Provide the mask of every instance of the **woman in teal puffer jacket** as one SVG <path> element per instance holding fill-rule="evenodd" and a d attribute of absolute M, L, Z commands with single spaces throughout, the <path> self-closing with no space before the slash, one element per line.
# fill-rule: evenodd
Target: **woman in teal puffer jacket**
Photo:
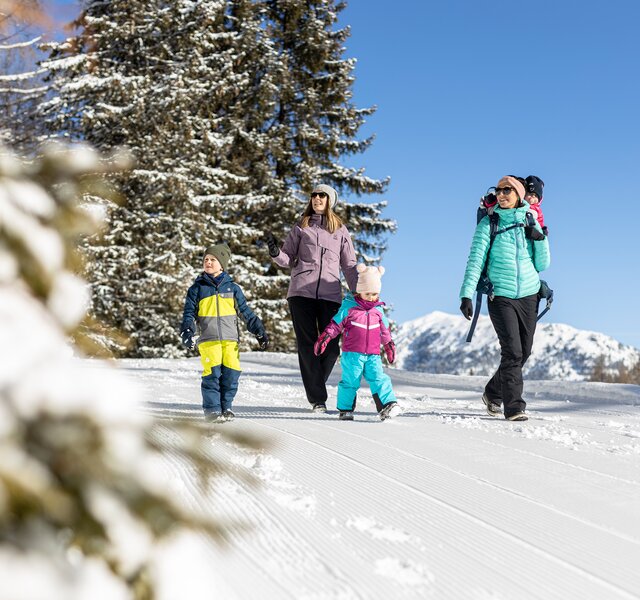
<path fill-rule="evenodd" d="M 527 218 L 528 204 L 523 200 L 525 193 L 524 185 L 512 175 L 501 178 L 494 192 L 499 200 L 495 212 L 499 220 L 497 231 L 492 245 L 490 241 L 490 220 L 488 216 L 483 218 L 476 227 L 460 293 L 461 303 L 460 310 L 468 320 L 474 315 L 471 299 L 487 262 L 487 275 L 493 286 L 493 297 L 488 300 L 489 315 L 498 336 L 501 349 L 501 361 L 497 371 L 486 385 L 482 399 L 490 415 L 497 416 L 504 410 L 505 419 L 519 421 L 528 419 L 525 413 L 526 404 L 522 397 L 523 386 L 522 369 L 531 352 L 535 330 L 539 300 L 540 280 L 538 273 L 549 266 L 550 260 L 548 241 L 537 222 L 530 226 Z"/>

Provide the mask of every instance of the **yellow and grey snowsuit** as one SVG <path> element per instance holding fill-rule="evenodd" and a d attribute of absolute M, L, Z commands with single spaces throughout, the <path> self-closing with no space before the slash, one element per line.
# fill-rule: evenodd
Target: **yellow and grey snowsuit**
<path fill-rule="evenodd" d="M 194 333 L 199 330 L 198 348 L 203 368 L 201 389 L 203 398 L 203 407 L 205 414 L 223 412 L 230 409 L 237 390 L 241 370 L 239 358 L 239 333 L 238 314 L 245 321 L 248 331 L 257 336 L 265 333 L 262 322 L 249 307 L 241 289 L 226 272 L 215 278 L 205 273 L 200 274 L 187 292 L 182 321 L 181 332 L 188 330 Z"/>

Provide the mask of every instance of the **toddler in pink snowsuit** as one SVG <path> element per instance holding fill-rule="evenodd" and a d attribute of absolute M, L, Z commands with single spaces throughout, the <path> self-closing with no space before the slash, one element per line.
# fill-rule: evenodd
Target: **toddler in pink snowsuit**
<path fill-rule="evenodd" d="M 343 301 L 339 310 L 319 337 L 314 347 L 316 355 L 322 354 L 330 340 L 342 334 L 342 353 L 341 357 L 342 377 L 338 387 L 337 406 L 340 420 L 353 420 L 356 398 L 362 375 L 368 382 L 381 420 L 398 415 L 401 409 L 397 404 L 389 376 L 383 371 L 379 348 L 383 345 L 389 362 L 393 363 L 395 359 L 395 346 L 391 338 L 388 321 L 381 308 L 385 303 L 378 301 L 381 288 L 381 277 L 384 272 L 384 267 L 367 267 L 362 264 L 357 264 L 358 280 L 355 296 L 347 295 Z"/>

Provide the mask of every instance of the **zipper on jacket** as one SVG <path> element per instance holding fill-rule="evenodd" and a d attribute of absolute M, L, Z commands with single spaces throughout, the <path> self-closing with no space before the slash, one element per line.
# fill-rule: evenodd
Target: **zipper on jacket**
<path fill-rule="evenodd" d="M 515 246 L 516 254 L 516 298 L 518 298 L 520 293 L 520 263 L 519 259 L 520 249 L 520 242 L 519 238 L 524 236 L 524 228 L 518 228 L 516 231 L 516 242 Z M 521 231 L 521 235 L 517 234 Z"/>
<path fill-rule="evenodd" d="M 369 329 L 370 321 L 370 316 L 369 311 L 366 312 L 367 318 L 367 326 L 365 342 L 365 353 L 367 353 L 369 345 L 369 335 L 370 327 Z"/>
<path fill-rule="evenodd" d="M 219 303 L 219 289 L 216 287 L 216 319 L 218 330 L 219 340 L 222 341 L 221 325 Z"/>
<path fill-rule="evenodd" d="M 317 282 L 316 291 L 316 299 L 318 299 L 319 286 L 320 284 L 322 272 L 324 254 L 326 250 L 325 248 L 322 248 L 321 253 L 320 267 L 319 274 Z"/>

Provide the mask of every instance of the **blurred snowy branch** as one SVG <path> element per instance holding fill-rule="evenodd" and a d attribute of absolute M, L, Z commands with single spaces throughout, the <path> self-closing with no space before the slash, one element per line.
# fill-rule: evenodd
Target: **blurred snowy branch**
<path fill-rule="evenodd" d="M 207 450 L 208 439 L 194 424 L 171 428 L 171 448 L 157 436 L 158 425 L 140 409 L 140 394 L 117 370 L 97 362 L 92 367 L 75 356 L 67 338 L 83 319 L 88 301 L 87 285 L 76 273 L 79 259 L 76 252 L 79 237 L 97 229 L 99 211 L 86 210 L 86 196 L 103 194 L 101 174 L 129 167 L 129 158 L 120 152 L 105 160 L 87 147 L 49 146 L 36 161 L 23 162 L 6 152 L 0 152 L 0 596 L 5 600 L 70 600 L 84 598 L 162 598 L 167 575 L 202 579 L 208 576 L 203 539 L 196 532 L 201 529 L 221 540 L 232 525 L 219 523 L 205 507 L 197 511 L 183 506 L 167 478 L 164 453 L 188 464 L 205 485 L 221 468 Z M 193 571 L 176 573 L 175 565 L 184 565 L 186 551 Z"/>

